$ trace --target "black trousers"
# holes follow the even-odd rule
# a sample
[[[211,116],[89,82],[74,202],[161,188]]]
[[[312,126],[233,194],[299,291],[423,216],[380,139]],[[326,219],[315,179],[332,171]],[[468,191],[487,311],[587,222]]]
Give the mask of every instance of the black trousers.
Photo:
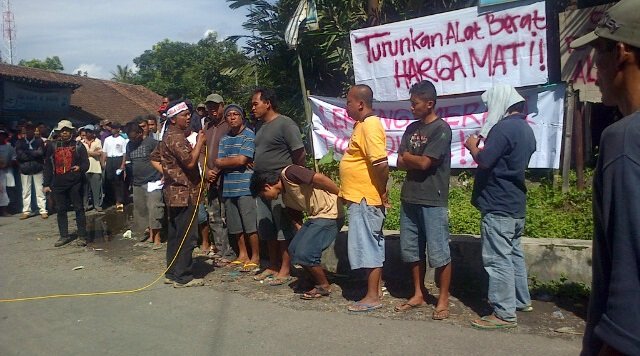
[[[196,208],[196,206],[190,206],[188,207],[167,207],[168,219],[168,228],[167,251],[166,259],[168,267],[177,253],[175,261],[171,267],[166,273],[165,276],[170,279],[181,284],[188,283],[194,278],[192,271],[193,261],[192,254],[194,249],[197,244],[197,215],[190,227],[189,225]],[[182,238],[186,239],[178,252]]]
[[[65,239],[68,237],[68,221],[67,212],[69,208],[69,203],[72,203],[75,211],[78,237],[80,239],[86,239],[86,221],[83,202],[83,182],[78,182],[68,187],[62,188],[54,187],[52,191],[56,205],[56,214],[60,238]]]
[[[113,198],[115,199],[115,203],[124,203],[124,197],[125,183],[123,177],[123,173],[117,176],[116,171],[121,168],[122,160],[122,156],[118,157],[108,157],[106,161],[105,172],[105,180],[109,187],[113,193]]]

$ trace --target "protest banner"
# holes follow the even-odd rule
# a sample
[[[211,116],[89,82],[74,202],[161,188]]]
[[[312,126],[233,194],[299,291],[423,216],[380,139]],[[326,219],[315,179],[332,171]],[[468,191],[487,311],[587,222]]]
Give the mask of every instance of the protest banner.
[[[608,4],[582,9],[565,11],[559,14],[560,43],[561,65],[561,77],[562,81],[573,83],[574,90],[580,90],[579,97],[580,101],[597,102],[601,102],[601,94],[598,88],[595,84],[597,76],[597,70],[594,65],[593,58],[595,51],[589,46],[576,49],[571,49],[570,44],[573,40],[591,31],[593,31],[605,12],[612,4]]]
[[[477,6],[420,18],[351,31],[350,38],[356,83],[369,85],[373,90],[376,99],[384,101],[405,100],[409,98],[408,91],[412,84],[426,79],[434,83],[439,94],[444,95],[474,92],[488,89],[495,83],[506,83],[517,87],[547,83],[548,79],[545,2],[539,2],[496,12],[479,14]]]
[[[537,150],[533,155],[529,164],[529,168],[558,168],[562,138],[565,86],[559,85],[549,88],[536,88],[519,91],[527,101],[528,122],[534,131],[537,143]],[[474,168],[476,165],[464,144],[466,137],[479,131],[486,118],[486,108],[478,95],[439,99],[437,100],[437,114],[451,126],[452,131],[451,164],[452,168]],[[320,159],[333,148],[337,158],[342,155],[348,146],[354,122],[346,113],[346,99],[311,96],[313,130],[312,134],[315,158]],[[394,101],[392,102],[374,102],[374,113],[380,117],[387,136],[387,149],[390,166],[396,166],[397,154],[403,133],[408,125],[414,121],[409,101]]]

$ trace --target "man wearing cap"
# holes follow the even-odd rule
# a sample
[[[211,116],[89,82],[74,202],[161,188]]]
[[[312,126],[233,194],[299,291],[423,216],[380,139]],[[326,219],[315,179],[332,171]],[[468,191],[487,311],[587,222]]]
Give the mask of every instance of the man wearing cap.
[[[229,132],[229,126],[223,117],[224,101],[223,97],[218,94],[214,93],[206,97],[205,106],[207,113],[204,123],[204,128],[206,132],[208,157],[206,164],[206,172],[209,185],[207,204],[207,210],[210,229],[213,235],[215,248],[218,252],[218,257],[230,256],[233,252],[230,246],[224,219],[225,217],[224,206],[222,198],[222,188],[219,176],[220,168],[214,163],[218,155],[220,139]]]
[[[204,103],[199,103],[196,108],[196,112],[199,119],[197,120],[192,119],[191,126],[192,131],[194,132],[198,132],[199,130],[203,129],[204,125],[204,122],[207,116],[206,107]]]
[[[51,141],[46,147],[44,165],[44,174],[43,189],[45,193],[52,192],[56,203],[57,220],[60,237],[54,246],[59,247],[73,241],[68,232],[68,224],[67,213],[70,201],[73,205],[76,217],[77,231],[77,246],[86,246],[86,223],[83,202],[83,177],[89,167],[89,162],[87,152],[83,144],[79,143],[72,139],[72,135],[74,128],[70,121],[62,119],[54,129],[58,134],[58,139]]]
[[[593,206],[594,224],[592,278],[592,290],[583,342],[582,355],[640,355],[640,220],[637,215],[640,210],[640,90],[640,2],[636,0],[624,0],[607,10],[594,31],[572,42],[572,49],[590,44],[595,50],[594,62],[597,69],[597,84],[601,92],[603,105],[617,106],[624,117],[603,130],[599,148],[599,155],[593,182]]]
[[[16,156],[19,166],[21,178],[23,203],[23,213],[20,219],[27,219],[31,214],[31,210],[32,186],[35,187],[36,200],[40,215],[44,219],[48,218],[48,212],[47,214],[45,195],[42,189],[44,162],[44,142],[39,138],[35,137],[35,127],[30,123],[25,126],[26,133],[24,138],[16,142]]]
[[[102,144],[104,144],[105,139],[111,135],[111,121],[107,119],[104,119],[100,121],[101,132],[100,130],[99,136],[98,136]]]
[[[163,174],[164,182],[163,192],[168,216],[167,264],[169,268],[165,275],[165,284],[173,283],[175,288],[202,286],[205,282],[201,279],[195,279],[192,272],[192,254],[197,241],[197,223],[191,223],[200,200],[200,175],[198,165],[201,150],[206,142],[206,138],[203,130],[198,133],[195,148],[191,147],[185,135],[190,123],[191,114],[188,105],[182,100],[169,103],[166,113],[169,127],[163,138],[151,155],[152,164]]]

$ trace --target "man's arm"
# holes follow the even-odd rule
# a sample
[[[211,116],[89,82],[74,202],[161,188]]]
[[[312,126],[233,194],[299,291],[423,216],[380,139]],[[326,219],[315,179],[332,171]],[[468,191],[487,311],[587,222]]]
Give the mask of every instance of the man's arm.
[[[185,164],[186,168],[191,169],[197,167],[201,151],[203,146],[206,142],[205,134],[201,129],[197,135],[197,139],[195,147],[191,151],[190,155],[190,159]]]
[[[306,162],[305,163],[306,156],[306,152],[304,148],[305,147],[302,147],[292,152],[292,162],[297,165],[304,166]]]
[[[216,159],[215,164],[218,167],[222,169],[241,167],[245,166],[251,160],[249,157],[242,155],[238,155],[236,156],[220,158]]]
[[[321,173],[314,173],[312,180],[312,184],[314,188],[321,189],[330,193],[338,195],[340,190],[338,186],[328,177]]]
[[[429,170],[432,166],[436,166],[440,164],[442,160],[435,159],[431,157],[427,156],[419,155],[414,155],[408,152],[405,152],[399,155],[399,161],[402,160],[402,168],[408,169],[419,170]]]

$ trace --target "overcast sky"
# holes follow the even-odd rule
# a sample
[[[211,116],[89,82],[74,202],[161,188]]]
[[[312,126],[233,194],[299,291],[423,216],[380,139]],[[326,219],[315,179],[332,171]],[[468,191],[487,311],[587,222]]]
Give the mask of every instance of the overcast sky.
[[[225,0],[128,0],[12,0],[11,5],[15,20],[16,38],[14,49],[14,65],[22,59],[43,59],[56,55],[60,57],[66,73],[75,73],[79,70],[86,71],[90,77],[110,79],[117,65],[133,65],[133,59],[152,47],[156,43],[166,38],[174,41],[197,42],[209,31],[217,31],[219,38],[246,33],[241,26],[245,19],[246,10],[230,10]],[[6,61],[8,52],[3,45],[2,56]]]

